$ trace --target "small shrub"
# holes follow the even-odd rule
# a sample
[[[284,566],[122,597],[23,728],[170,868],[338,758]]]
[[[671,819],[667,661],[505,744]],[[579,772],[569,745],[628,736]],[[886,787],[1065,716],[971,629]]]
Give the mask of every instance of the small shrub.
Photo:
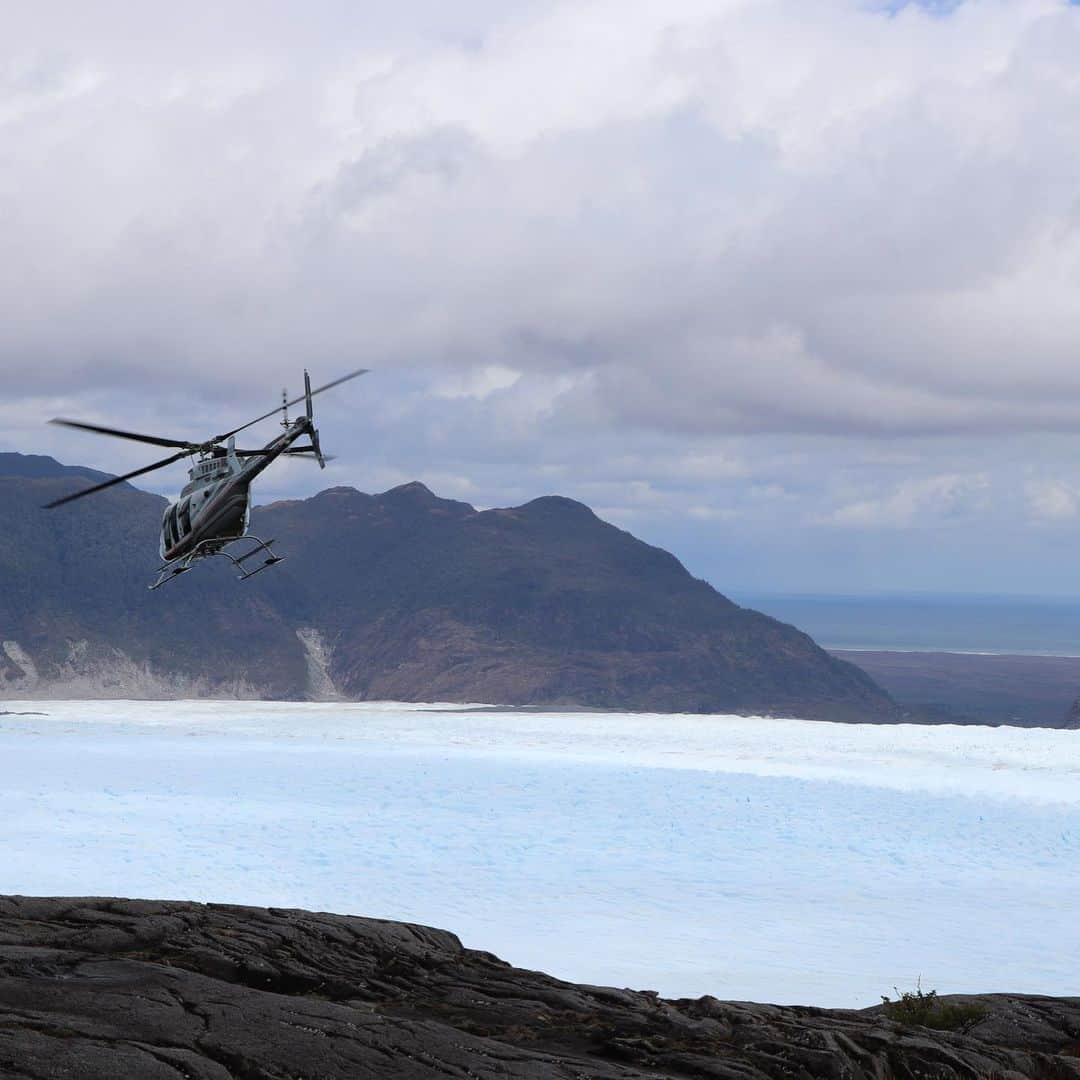
[[[920,978],[914,991],[901,992],[893,987],[898,996],[895,1000],[883,995],[882,1005],[885,1015],[895,1021],[905,1025],[926,1027],[938,1030],[955,1031],[966,1031],[987,1016],[987,1008],[976,1003],[959,1004],[943,1003],[935,990],[923,992]]]

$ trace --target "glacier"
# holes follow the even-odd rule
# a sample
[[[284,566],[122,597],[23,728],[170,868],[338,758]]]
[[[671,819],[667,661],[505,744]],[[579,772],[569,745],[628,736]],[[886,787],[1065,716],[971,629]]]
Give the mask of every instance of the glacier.
[[[1014,728],[852,725],[746,717],[549,713],[387,703],[201,701],[0,702],[0,892],[42,895],[118,895],[309,908],[424,923],[456,931],[466,945],[575,981],[656,990],[662,994],[857,1007],[921,982],[944,993],[1004,991],[1076,995],[1080,926],[1073,914],[1080,877],[1080,732]]]

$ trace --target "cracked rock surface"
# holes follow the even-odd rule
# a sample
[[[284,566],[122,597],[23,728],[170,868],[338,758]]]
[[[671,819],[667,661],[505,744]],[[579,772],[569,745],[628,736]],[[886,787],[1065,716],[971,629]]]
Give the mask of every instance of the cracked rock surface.
[[[676,1077],[797,1080],[1080,1080],[1080,998],[995,995],[944,1000],[981,1003],[986,1014],[961,1033],[902,1026],[882,1016],[880,1010],[848,1011],[701,1000],[664,1001],[654,993],[574,985],[506,964],[488,953],[466,949],[448,932],[407,924],[294,910],[131,900],[0,897],[0,1077],[31,1080],[143,1078],[149,1080],[336,1080],[340,1078],[558,1078],[588,1080]]]

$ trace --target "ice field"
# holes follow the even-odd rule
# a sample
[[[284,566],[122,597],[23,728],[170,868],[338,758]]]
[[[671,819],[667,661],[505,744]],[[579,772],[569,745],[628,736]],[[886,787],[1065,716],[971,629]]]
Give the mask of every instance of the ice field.
[[[659,990],[662,994],[860,1006],[915,983],[944,992],[1003,990],[1079,994],[1080,918],[1080,732],[974,727],[857,726],[727,717],[452,712],[402,705],[217,702],[0,702],[0,710],[45,712],[45,716],[0,715],[0,892],[47,895],[121,895],[303,907],[427,923],[453,930],[470,946],[577,981]]]

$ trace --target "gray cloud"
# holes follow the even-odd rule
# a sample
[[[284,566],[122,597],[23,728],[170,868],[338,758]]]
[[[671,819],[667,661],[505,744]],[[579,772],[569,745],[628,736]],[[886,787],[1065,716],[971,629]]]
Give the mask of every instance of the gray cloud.
[[[970,0],[958,5],[864,5],[852,0],[700,0],[434,4],[253,3],[167,9],[113,0],[92,7],[51,1],[4,12],[0,29],[0,302],[1,442],[116,468],[139,463],[137,447],[94,447],[39,427],[47,415],[87,412],[193,434],[250,411],[306,364],[328,375],[362,362],[379,373],[324,410],[342,456],[332,473],[374,486],[423,472],[453,494],[487,503],[567,489],[664,538],[664,520],[696,520],[703,536],[755,536],[782,521],[825,533],[984,519],[1014,504],[1060,528],[1072,518],[1074,477],[1054,474],[1039,433],[1073,430],[1080,419],[1079,85],[1080,11],[1061,0]],[[1038,477],[1008,475],[993,443],[1005,433],[1026,438]],[[268,483],[267,497],[312,483],[297,465]],[[889,465],[874,446],[894,444],[904,466]]]

